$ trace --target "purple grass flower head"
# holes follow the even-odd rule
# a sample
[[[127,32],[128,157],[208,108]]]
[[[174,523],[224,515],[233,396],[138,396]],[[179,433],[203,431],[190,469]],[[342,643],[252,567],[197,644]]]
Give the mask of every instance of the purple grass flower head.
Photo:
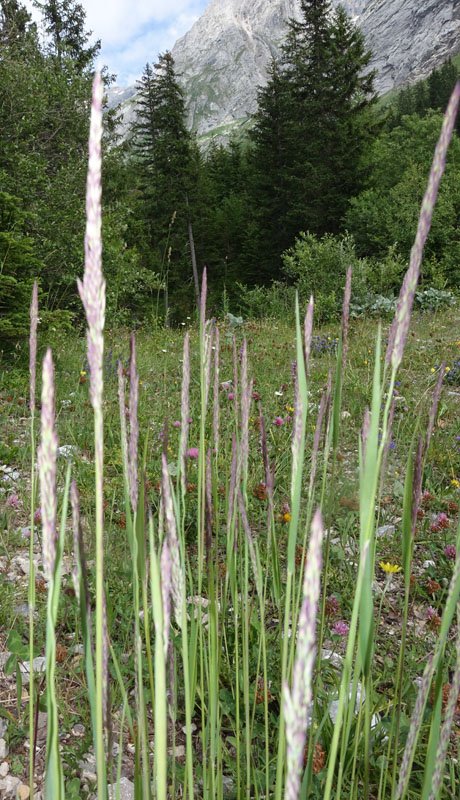
[[[200,300],[200,323],[204,326],[206,318],[206,311],[207,289],[207,270],[205,266],[202,275],[202,282]]]
[[[457,656],[456,661],[456,665],[449,692],[445,716],[441,729],[437,752],[435,762],[435,767],[432,778],[431,792],[429,796],[429,800],[436,800],[439,795],[439,790],[441,786],[445,762],[449,746],[452,726],[456,712],[458,699],[460,692],[460,627],[458,624],[457,628],[456,651]]]
[[[189,430],[189,425],[191,421],[189,416],[190,412],[190,399],[189,395],[190,389],[190,337],[188,331],[184,337],[183,354],[182,383],[181,392],[181,433],[180,440],[179,455],[181,478],[181,487],[182,495],[185,496],[186,490],[186,458]]]
[[[311,296],[307,309],[304,324],[304,339],[305,359],[306,371],[309,372],[309,367],[311,351],[313,326],[314,302],[313,296]]]
[[[128,455],[128,447],[127,434],[126,417],[125,394],[126,382],[122,363],[119,359],[117,368],[118,380],[118,391],[119,409],[121,433],[121,442],[123,463],[127,463]]]
[[[129,370],[130,380],[129,409],[129,426],[130,430],[128,450],[128,464],[129,486],[130,497],[133,513],[136,513],[138,502],[138,441],[139,437],[138,414],[138,402],[139,376],[137,370],[135,337],[133,333],[130,342],[130,366]]]
[[[444,553],[445,557],[449,560],[455,561],[456,559],[456,549],[455,545],[449,544],[444,549]]]
[[[29,348],[29,383],[30,409],[32,414],[34,414],[36,405],[35,399],[36,391],[36,365],[37,343],[38,309],[38,285],[35,279],[33,289],[30,310],[30,325]]]
[[[302,603],[299,614],[296,653],[291,691],[285,683],[283,689],[284,711],[286,728],[287,760],[285,800],[298,800],[310,709],[312,701],[312,685],[313,671],[316,653],[316,622],[320,590],[320,581],[322,562],[323,521],[319,509],[313,519],[304,575]]]
[[[214,514],[213,510],[212,493],[212,469],[211,464],[212,460],[211,455],[211,448],[208,448],[206,455],[205,474],[205,543],[206,559],[208,564],[211,564],[212,553],[213,531],[213,518]]]
[[[105,283],[102,272],[101,207],[101,152],[103,84],[100,74],[96,73],[93,85],[89,143],[89,157],[86,198],[85,264],[83,281],[77,280],[79,292],[85,311],[88,325],[87,338],[87,353],[90,372],[91,400],[94,409],[101,410],[103,389],[103,332],[105,321]]]
[[[17,510],[20,506],[20,500],[19,496],[15,493],[8,496],[5,502],[6,507],[11,508]]]
[[[251,563],[254,574],[254,578],[256,583],[256,587],[260,597],[262,596],[263,588],[260,571],[258,565],[253,535],[249,523],[243,496],[240,489],[238,492],[238,503],[240,515],[245,535],[248,545]]]
[[[235,336],[233,336],[232,343],[233,367],[233,390],[231,399],[235,401],[235,405],[237,404],[237,400],[239,392],[239,377],[238,358],[236,341]]]
[[[247,343],[245,338],[242,348],[241,369],[241,445],[240,447],[243,481],[247,480],[248,461],[249,453],[249,421],[251,402],[252,398],[253,384],[251,380],[248,384],[248,370],[247,347]]]
[[[365,462],[366,456],[367,443],[370,429],[371,419],[370,409],[366,406],[364,414],[362,430],[361,434],[362,448],[362,453],[363,463]]]
[[[215,324],[214,320],[210,320],[205,323],[204,355],[204,371],[205,393],[205,407],[208,403],[211,375],[212,352]]]
[[[460,98],[460,82],[457,82],[449,102],[444,118],[441,134],[436,148],[425,194],[422,204],[415,241],[411,252],[409,267],[403,280],[395,317],[390,330],[386,357],[387,363],[391,363],[393,370],[396,370],[401,362],[407,338],[415,294],[419,279],[421,265],[425,243],[430,230],[433,212],[439,189],[441,179],[445,169],[447,152],[454,129]]]
[[[164,508],[164,515],[166,526],[166,534],[168,538],[168,545],[171,558],[171,592],[173,603],[176,622],[181,628],[182,624],[182,611],[185,600],[185,579],[181,561],[180,549],[179,545],[170,478],[168,468],[167,460],[164,452],[162,455],[162,493]]]
[[[199,458],[199,448],[195,447],[191,447],[190,449],[189,447],[186,454],[189,459],[195,460]]]
[[[349,627],[347,623],[342,620],[338,620],[340,621],[335,622],[331,629],[333,634],[338,636],[343,637],[347,636],[349,631]]]
[[[400,770],[399,780],[395,796],[395,800],[400,800],[405,791],[410,773],[410,768],[413,756],[413,750],[415,746],[418,732],[420,727],[430,688],[433,677],[435,661],[432,654],[430,654],[427,661],[421,683],[420,684],[411,720]]]
[[[311,495],[316,477],[317,459],[318,455],[322,429],[326,410],[329,402],[329,394],[331,390],[328,386],[323,393],[321,399],[316,423],[312,450],[310,471],[309,494]]]
[[[285,421],[283,417],[278,416],[274,419],[273,423],[275,426],[280,427],[284,425]]]
[[[70,494],[72,513],[73,553],[72,579],[77,602],[80,603],[80,582],[79,578],[80,544],[80,503],[77,485],[75,480],[71,481]]]
[[[219,448],[219,425],[220,417],[219,394],[219,370],[220,348],[220,334],[219,329],[216,325],[215,334],[214,368],[213,406],[213,428],[214,450],[217,455]]]
[[[55,397],[54,368],[50,349],[48,349],[43,362],[41,408],[41,439],[38,454],[38,460],[40,484],[40,499],[42,518],[43,563],[45,576],[49,581],[53,576],[56,556],[57,536],[57,525],[56,521],[57,511],[56,466],[58,443],[55,427]]]
[[[417,450],[415,459],[413,479],[412,500],[412,535],[414,537],[417,523],[417,516],[421,501],[422,491],[424,443],[422,438],[420,435],[418,442]]]
[[[160,562],[161,578],[162,607],[163,613],[163,635],[164,653],[166,658],[168,649],[169,635],[171,616],[171,603],[172,581],[172,563],[168,539],[166,536],[163,543]]]
[[[425,445],[425,453],[428,450],[430,443],[436,420],[440,398],[441,396],[443,380],[445,375],[445,362],[443,362],[440,368],[433,396],[432,403],[430,410]]]
[[[227,536],[230,536],[235,513],[236,491],[239,484],[240,466],[240,461],[238,455],[238,450],[235,435],[232,436],[232,456],[229,487],[227,521]],[[235,547],[236,545],[236,537],[235,539]]]

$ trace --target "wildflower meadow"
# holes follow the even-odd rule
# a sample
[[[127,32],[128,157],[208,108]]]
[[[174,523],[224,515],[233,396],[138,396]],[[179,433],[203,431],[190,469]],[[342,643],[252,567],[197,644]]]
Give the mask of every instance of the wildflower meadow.
[[[460,101],[460,83],[451,97],[434,157],[408,267],[392,324],[350,318],[351,270],[346,277],[341,324],[314,333],[315,299],[303,310],[297,301],[295,326],[247,320],[237,327],[207,316],[206,271],[202,274],[199,315],[181,330],[105,331],[105,282],[102,270],[101,207],[102,81],[97,75],[93,86],[86,204],[85,269],[78,287],[86,318],[86,340],[78,335],[41,341],[36,283],[31,301],[29,373],[18,368],[1,374],[0,397],[3,419],[0,572],[2,590],[0,643],[0,796],[47,800],[184,798],[199,799],[437,800],[458,797],[460,782],[460,505],[459,348],[457,308],[412,314],[426,241]]]

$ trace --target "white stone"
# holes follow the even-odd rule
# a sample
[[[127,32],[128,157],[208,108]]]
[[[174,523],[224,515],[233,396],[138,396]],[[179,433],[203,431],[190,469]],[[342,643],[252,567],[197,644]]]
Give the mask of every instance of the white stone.
[[[8,750],[8,746],[5,740],[6,739],[0,738],[0,760],[4,760],[7,756],[9,751]]]
[[[9,775],[8,774],[5,778],[0,780],[0,797],[3,800],[8,800],[12,799],[16,797],[16,791],[21,782],[19,778]]]
[[[9,771],[9,766],[8,762],[5,761],[0,764],[0,778],[4,778],[8,775]]]
[[[17,787],[16,796],[17,800],[27,800],[30,796],[30,787],[25,784],[21,784]]]
[[[389,536],[394,534],[396,529],[394,524],[388,524],[379,527],[376,532],[377,537]]]
[[[127,777],[122,777],[118,786],[120,800],[134,800],[134,785]],[[114,800],[117,796],[117,784],[110,784],[108,787],[109,796],[110,800]]]
[[[46,661],[45,657],[40,656],[35,658],[32,663],[33,665],[33,670],[35,674],[43,674],[46,669]],[[19,664],[22,676],[23,684],[28,686],[30,679],[30,662],[23,662]]]
[[[426,569],[434,568],[436,565],[434,560],[426,560],[423,564],[423,569],[428,570]]]

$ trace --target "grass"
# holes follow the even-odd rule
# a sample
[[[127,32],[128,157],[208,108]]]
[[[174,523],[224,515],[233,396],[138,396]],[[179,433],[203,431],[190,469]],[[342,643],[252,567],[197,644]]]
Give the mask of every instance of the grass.
[[[457,413],[460,388],[445,385],[423,486],[433,497],[425,499],[415,547],[408,620],[402,726],[403,734],[416,694],[415,680],[420,676],[427,652],[433,647],[437,635],[427,615],[430,607],[442,612],[453,563],[444,556],[445,546],[454,544],[459,490],[451,482],[460,477],[460,426]],[[349,356],[344,386],[341,433],[332,495],[328,491],[328,519],[332,529],[323,649],[343,655],[345,639],[333,633],[336,622],[350,623],[358,554],[358,466],[356,446],[363,413],[371,391],[372,336],[376,333],[374,321],[360,319],[351,323]],[[410,447],[414,420],[420,415],[425,420],[437,374],[432,372],[440,363],[454,361],[460,348],[456,330],[456,309],[434,315],[420,315],[414,320],[398,387],[392,449],[378,509],[380,528],[389,528],[377,541],[377,561],[402,564],[400,515],[406,456]],[[290,443],[292,423],[276,426],[275,419],[291,417],[294,404],[292,364],[295,358],[295,331],[281,324],[247,324],[238,335],[237,351],[247,336],[251,372],[266,420],[269,454],[275,470],[274,529],[283,584],[286,566],[288,525],[283,519],[283,507],[290,502]],[[105,433],[106,443],[105,518],[106,585],[118,588],[109,595],[109,632],[127,686],[131,685],[134,664],[131,647],[133,618],[131,584],[117,412],[115,358],[128,362],[129,334],[116,331],[109,340],[106,374]],[[138,334],[138,365],[140,376],[139,428],[148,434],[145,475],[149,505],[156,513],[159,501],[161,437],[168,419],[168,463],[176,463],[180,433],[172,424],[180,415],[182,333],[170,330]],[[2,373],[1,384],[3,461],[21,471],[20,508],[3,510],[2,556],[3,562],[2,628],[14,627],[26,643],[27,624],[13,610],[27,601],[27,585],[12,585],[6,578],[12,556],[26,547],[17,531],[28,524],[29,487],[26,478],[30,455],[24,401],[27,395],[27,379],[22,369]],[[85,363],[85,342],[82,336],[55,345],[59,443],[75,448],[73,472],[80,489],[82,515],[90,561],[92,557],[93,498],[91,441],[92,422],[87,375],[80,374]],[[395,574],[388,590],[385,573],[377,568],[375,590],[379,612],[376,627],[376,652],[372,712],[381,715],[375,738],[383,741],[394,693],[395,645],[400,639],[404,594],[402,574]],[[90,732],[89,707],[81,704],[86,690],[82,659],[74,649],[79,639],[78,615],[70,578],[66,576],[57,626],[60,661],[57,666],[61,725],[68,734],[78,721]],[[261,488],[265,475],[259,447],[258,412],[254,401],[250,421],[247,514],[264,559],[267,496]],[[220,712],[223,718],[222,745],[228,777],[236,778],[231,755],[236,745],[234,688],[231,681],[230,644],[225,643],[219,692]],[[279,636],[276,606],[269,602],[265,611],[270,730],[275,725],[279,708]],[[184,527],[190,570],[196,571],[197,551],[195,512],[199,467],[193,460],[188,469],[188,509]],[[222,475],[216,490],[216,569],[221,572],[226,568],[225,523],[229,480]],[[314,414],[336,356],[328,352],[312,357],[310,406]],[[199,442],[198,330],[190,329],[192,358],[191,446]],[[221,469],[230,463],[234,410],[228,392],[221,390]],[[323,717],[329,701],[337,691],[338,672],[328,657],[319,670],[317,706]],[[248,691],[253,703],[264,687],[256,676],[259,656],[253,640],[257,631],[251,620]],[[251,743],[256,764],[264,749],[262,703],[255,703]],[[231,379],[233,372],[233,347],[222,324],[220,382]],[[36,651],[44,652],[46,594],[37,592]],[[20,755],[26,728],[24,706],[8,730]],[[88,734],[84,740],[70,741],[68,757],[75,768],[89,744]],[[327,755],[332,733],[331,721],[324,717],[317,741]],[[433,516],[445,511],[450,525],[434,533],[430,530]],[[178,709],[174,725],[180,741],[185,719]],[[311,449],[314,420],[313,414],[307,429],[307,454]],[[113,710],[119,709],[122,698],[114,682]],[[326,338],[338,336],[336,327],[319,332]],[[358,745],[357,774],[362,770],[363,753]],[[61,483],[67,461],[59,458]],[[379,750],[371,769],[378,770]],[[223,579],[219,573],[219,592],[223,592]],[[180,758],[176,767],[180,775],[183,768]],[[321,770],[314,780],[320,786]]]
[[[17,772],[28,735],[28,774],[43,777],[46,800],[87,795],[77,757],[93,749],[94,777],[86,776],[99,800],[118,794],[122,770],[133,778],[135,800],[184,796],[188,798],[373,798],[433,800],[454,797],[458,780],[458,740],[452,727],[459,722],[460,670],[460,627],[454,624],[460,593],[459,462],[456,379],[444,380],[459,357],[452,310],[419,318],[408,336],[411,304],[460,93],[458,85],[447,111],[394,324],[389,331],[364,320],[348,325],[350,273],[341,327],[312,338],[312,303],[302,325],[297,302],[295,327],[250,325],[237,333],[206,319],[206,272],[202,282],[200,323],[183,337],[171,331],[129,337],[118,331],[103,344],[104,287],[100,257],[100,150],[102,85],[95,77],[91,122],[84,280],[78,285],[88,320],[87,365],[83,341],[58,342],[43,360],[40,446],[38,450],[42,559],[36,571],[16,553],[29,519],[30,559],[34,561],[35,483],[25,477],[35,458],[34,415],[24,414],[27,393],[35,391],[33,363],[29,390],[21,370],[2,375],[2,401],[8,413],[4,448],[9,491],[4,505],[0,560],[7,603],[30,599],[26,622],[18,605],[9,610],[18,617],[8,625],[6,676],[16,674],[16,684],[5,679],[3,709]],[[23,695],[22,664],[36,652],[45,653],[45,671]],[[39,746],[40,710],[46,709],[46,746]],[[17,571],[29,574],[28,590]]]

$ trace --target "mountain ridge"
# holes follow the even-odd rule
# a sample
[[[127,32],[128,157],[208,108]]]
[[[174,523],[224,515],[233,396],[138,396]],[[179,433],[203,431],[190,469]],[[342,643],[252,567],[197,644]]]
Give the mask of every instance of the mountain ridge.
[[[185,93],[189,128],[203,141],[216,135],[221,138],[250,117],[257,108],[257,87],[265,85],[269,60],[278,54],[285,35],[287,19],[300,17],[300,0],[211,0],[201,16],[186,34],[177,41],[172,50],[178,76]],[[425,0],[422,4],[415,0],[343,0],[342,4],[361,28],[373,55],[370,67],[377,71],[376,90],[381,95],[425,77],[437,66],[460,51],[460,3],[456,0]],[[115,86],[111,97],[114,105],[116,92],[123,96],[124,128],[135,113],[135,87],[124,89]],[[339,0],[332,0],[332,7],[339,5]]]

